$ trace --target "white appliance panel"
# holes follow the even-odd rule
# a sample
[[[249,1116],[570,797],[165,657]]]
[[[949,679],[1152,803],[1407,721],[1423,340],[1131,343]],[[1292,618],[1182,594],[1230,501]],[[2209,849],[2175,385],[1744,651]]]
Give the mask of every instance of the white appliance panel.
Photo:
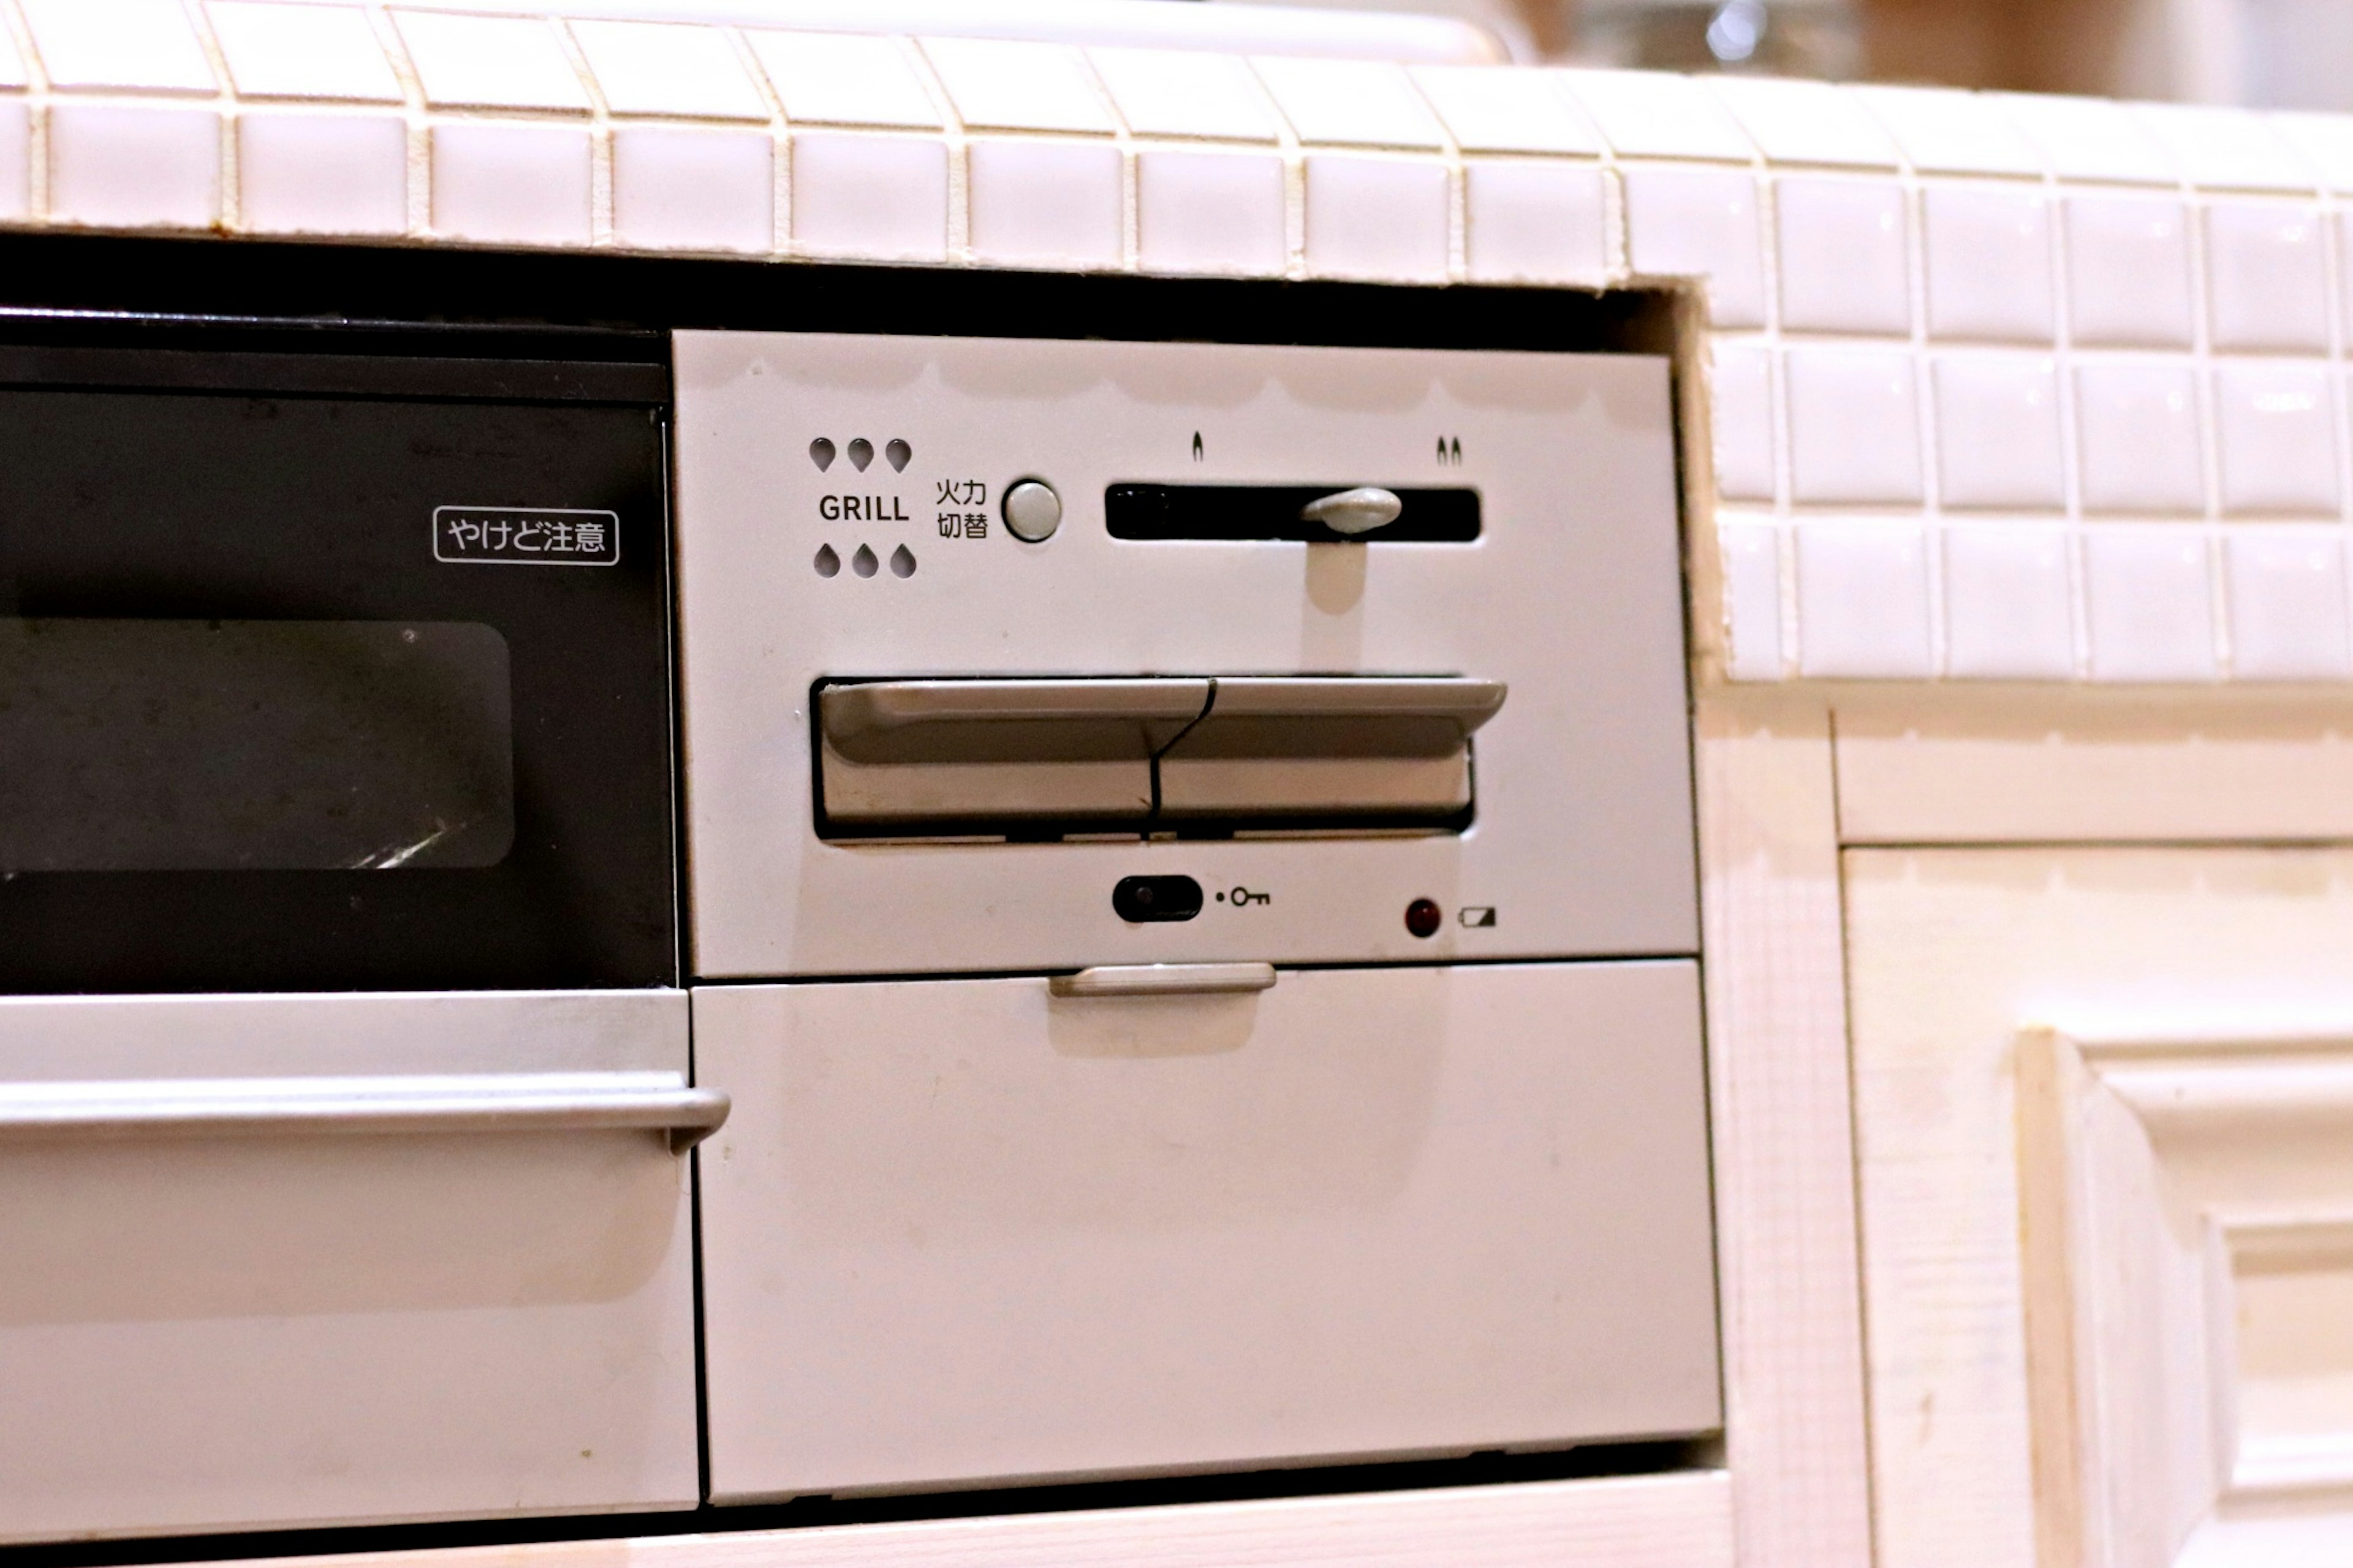
[[[702,1079],[733,1095],[732,1120],[706,1146],[702,1194],[712,1484],[716,1500],[1474,1450],[1693,1434],[1721,1426],[1695,964],[1666,962],[1282,972],[1271,991],[1226,995],[1053,997],[1044,978],[703,987],[693,997]]]
[[[691,1507],[698,1491],[689,1167],[655,1127],[547,1125],[545,1096],[522,1107],[515,1086],[553,1085],[606,1116],[688,1079],[688,1003],[683,992],[0,999],[0,1537],[15,1539],[219,1531],[459,1516]],[[382,1109],[402,1085],[439,1096],[417,1131],[333,1130],[339,1104]],[[471,1126],[487,1109],[541,1120],[517,1131]],[[149,1120],[139,1128],[90,1119],[92,1106]],[[244,1119],[233,1126],[191,1126],[226,1105]],[[287,1104],[314,1121],[271,1129]]]
[[[1697,943],[1672,424],[1667,362],[1641,356],[682,331],[676,339],[678,521],[694,968],[704,976],[1010,970],[1145,961],[1339,962],[1694,952]],[[821,677],[1449,675],[1508,684],[1509,699],[1473,740],[1476,821],[1461,834],[1046,843],[847,842],[819,837],[813,810],[809,694]],[[1137,541],[1108,535],[1104,489],[1118,482],[1476,488],[1484,528],[1472,543]],[[1111,910],[1118,879],[1187,874],[1225,898],[1185,923],[1128,925]],[[1010,536],[997,508],[1005,487],[1026,477],[1051,480],[1065,508],[1059,531],[1040,544]],[[1447,911],[1437,937],[1411,936],[1402,912],[1425,897]],[[986,517],[986,537],[942,536],[942,515]],[[838,456],[820,469],[810,447],[822,437]],[[904,577],[886,563],[903,547],[914,563]]]

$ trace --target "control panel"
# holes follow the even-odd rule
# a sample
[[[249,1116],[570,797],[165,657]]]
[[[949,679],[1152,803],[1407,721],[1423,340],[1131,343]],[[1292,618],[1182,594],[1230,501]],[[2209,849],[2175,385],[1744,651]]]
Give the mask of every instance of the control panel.
[[[679,530],[694,968],[707,977],[1081,966],[1108,962],[1313,962],[1689,952],[1696,948],[1672,411],[1667,362],[1636,355],[717,332],[677,337]]]

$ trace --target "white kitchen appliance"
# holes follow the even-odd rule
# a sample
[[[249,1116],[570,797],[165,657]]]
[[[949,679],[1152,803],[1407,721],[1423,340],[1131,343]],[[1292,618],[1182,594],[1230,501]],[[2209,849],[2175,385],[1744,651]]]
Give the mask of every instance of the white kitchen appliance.
[[[0,1539],[181,1533],[479,1515],[688,1508],[699,1501],[690,1164],[682,1152],[725,1115],[723,1098],[692,1084],[676,921],[665,373],[658,342],[627,334],[21,311],[0,329]]]
[[[675,338],[682,684],[697,1077],[735,1105],[702,1159],[710,1486],[721,1501],[1685,1436],[1720,1426],[1670,365],[1645,354],[798,333],[681,332]]]

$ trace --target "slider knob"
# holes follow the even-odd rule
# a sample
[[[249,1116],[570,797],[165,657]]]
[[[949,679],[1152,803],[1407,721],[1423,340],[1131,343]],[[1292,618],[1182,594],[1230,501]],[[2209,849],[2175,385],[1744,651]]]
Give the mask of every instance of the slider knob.
[[[1359,487],[1320,498],[1303,508],[1302,519],[1344,535],[1356,536],[1371,532],[1394,522],[1402,512],[1403,502],[1390,490],[1371,487]]]

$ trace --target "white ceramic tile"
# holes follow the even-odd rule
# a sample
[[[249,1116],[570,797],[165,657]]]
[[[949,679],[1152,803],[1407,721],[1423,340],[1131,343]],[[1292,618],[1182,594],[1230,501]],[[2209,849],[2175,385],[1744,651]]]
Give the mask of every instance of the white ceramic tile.
[[[616,114],[766,121],[769,107],[723,33],[716,27],[655,22],[582,20],[567,24],[609,110]]]
[[[49,115],[50,210],[61,222],[111,227],[209,227],[219,215],[220,118],[209,110],[65,103],[53,104]]]
[[[946,254],[949,170],[945,146],[934,139],[849,133],[798,133],[792,139],[791,210],[795,250],[813,256],[898,260],[944,260]]]
[[[2174,183],[2179,177],[2168,156],[2123,107],[2112,102],[2088,99],[1997,93],[1988,98],[2032,141],[2050,171],[2061,178],[2162,184]]]
[[[2185,362],[2105,361],[2078,365],[2075,375],[2082,504],[2088,512],[2194,513],[2204,510],[2204,479],[2194,374]]]
[[[1656,72],[1571,70],[1561,73],[1575,100],[1620,156],[1697,159],[1746,163],[1754,157],[1752,145],[1727,112],[1706,90],[1691,79]]]
[[[1718,526],[1719,552],[1724,576],[1725,615],[1730,645],[1729,671],[1733,680],[1778,680],[1783,674],[1778,528],[1767,521],[1723,520]]]
[[[209,62],[180,0],[22,0],[22,9],[52,87],[68,89],[107,88],[206,93],[217,90]]]
[[[1029,130],[1111,134],[1116,127],[1079,50],[1067,45],[1001,39],[930,38],[921,45],[964,124],[972,129]]]
[[[2034,176],[2043,172],[2042,158],[2031,142],[1996,106],[1979,94],[1939,89],[1886,86],[1865,86],[1851,89],[1892,136],[1913,168],[1923,174],[1971,174]]]
[[[1637,274],[1664,278],[1696,277],[1705,279],[1711,319],[1716,327],[1751,327],[1764,324],[1764,289],[1756,179],[1746,171],[1630,164],[1620,172],[1627,209],[1630,266]]]
[[[1308,270],[1314,275],[1404,281],[1443,280],[1448,266],[1450,179],[1445,164],[1429,161],[1314,154],[1305,161],[1305,255]]]
[[[1603,149],[1599,136],[1573,107],[1557,72],[1529,68],[1426,66],[1412,68],[1412,79],[1443,120],[1458,148],[1467,153],[1492,152],[1598,155]]]
[[[1775,439],[1772,415],[1772,368],[1770,353],[1763,348],[1718,344],[1714,351],[1708,388],[1717,494],[1726,500],[1770,501],[1775,495]]]
[[[591,237],[591,138],[586,128],[542,123],[476,121],[436,123],[431,129],[432,226],[437,233],[468,240],[529,245],[586,245]]]
[[[656,250],[768,253],[775,245],[774,142],[761,128],[726,129],[621,124],[612,133],[613,237],[622,247]]]
[[[2326,352],[2328,346],[2326,267],[2319,210],[2298,204],[2221,203],[2210,205],[2204,212],[2212,343],[2218,349]]]
[[[1941,501],[1947,507],[2059,510],[2065,501],[2061,414],[2054,362],[2045,354],[1982,354],[1938,356],[1932,372]]]
[[[1923,491],[1915,362],[1907,352],[1800,346],[1784,356],[1790,437],[1792,499],[1800,502],[1855,503],[1920,502]]]
[[[898,42],[891,38],[848,34],[791,33],[747,30],[744,36],[792,122],[938,129],[942,122],[937,108]]]
[[[1926,185],[1922,194],[1927,331],[1940,339],[2051,343],[2056,330],[2050,203],[2041,189],[2021,185],[1937,182]]]
[[[1704,79],[1726,105],[1769,162],[1891,168],[1898,164],[1894,143],[1849,89],[1825,82],[1782,79],[1724,76]]]
[[[2071,588],[2066,531],[2048,525],[1958,524],[1942,530],[1947,673],[1958,679],[2067,679],[2074,671]]]
[[[2316,113],[2275,113],[2270,117],[2273,129],[2295,148],[2325,187],[2341,194],[2353,192],[2353,115]]]
[[[1271,143],[1279,139],[1280,127],[1261,88],[1240,58],[1206,53],[1122,47],[1097,47],[1088,51],[1091,62],[1129,130],[1139,135],[1212,138]]]
[[[2084,541],[2086,611],[2092,676],[2095,680],[2130,682],[2211,680],[2217,673],[2211,598],[2207,537],[2201,529],[2161,526],[2148,527],[2108,526],[2086,530]]]
[[[407,126],[397,113],[332,113],[248,110],[238,117],[237,143],[239,226],[251,233],[396,236],[406,231]]]
[[[2232,638],[2232,665],[2234,677],[2251,680],[2338,679],[2353,674],[2353,648],[2348,648],[2346,570],[2341,535],[2336,529],[2294,527],[2234,529],[2225,537],[2226,594]]]
[[[400,84],[365,14],[356,7],[254,3],[249,0],[211,0],[206,10],[237,93],[245,98],[322,99],[397,103],[402,98]]]
[[[1861,679],[1919,679],[1932,671],[1925,535],[1915,523],[1899,520],[1800,521],[1796,530],[1798,608],[1801,671],[1810,677]]]
[[[2152,103],[2130,105],[2130,110],[2167,151],[2190,184],[2205,188],[2314,191],[2318,175],[2263,116],[2250,110],[2200,105]]]
[[[2185,347],[2191,343],[2194,331],[2188,206],[2171,196],[2094,195],[2077,193],[2064,202],[2065,245],[2071,336],[2077,343],[2127,346]]]
[[[1101,268],[1119,266],[1122,258],[1123,160],[1118,147],[1107,143],[979,138],[969,143],[970,239],[975,258],[987,263],[1029,267]]]
[[[552,23],[538,18],[483,16],[407,11],[393,15],[427,104],[438,108],[499,108],[586,112],[592,105]]]
[[[1444,132],[1402,68],[1387,62],[1271,57],[1252,60],[1251,66],[1302,142],[1314,144],[1372,145],[1435,150],[1444,147]]]
[[[1473,281],[1601,284],[1608,275],[1607,221],[1602,174],[1597,165],[1523,159],[1472,159],[1465,161],[1467,268]]]
[[[0,100],[0,220],[23,218],[30,213],[30,107],[20,98]]]
[[[1285,172],[1281,157],[1268,154],[1147,148],[1136,153],[1139,265],[1150,272],[1280,275],[1286,266]]]
[[[2340,510],[2336,440],[2337,418],[2326,361],[2258,360],[2219,363],[2212,373],[2221,500],[2226,514],[2278,514],[2334,517]]]
[[[1781,321],[1784,330],[1887,334],[1908,334],[1911,323],[1905,188],[1892,180],[1787,177],[1776,181]]]

